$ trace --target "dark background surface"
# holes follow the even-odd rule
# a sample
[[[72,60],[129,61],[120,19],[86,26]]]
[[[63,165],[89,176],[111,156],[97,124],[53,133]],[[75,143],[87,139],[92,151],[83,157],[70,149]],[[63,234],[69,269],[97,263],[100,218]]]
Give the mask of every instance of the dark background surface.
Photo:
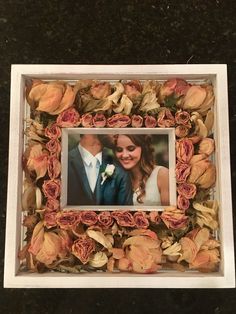
[[[231,144],[232,187],[234,216],[236,212],[236,168],[235,164],[236,144],[236,0],[209,0],[171,1],[163,0],[95,1],[66,1],[0,0],[0,125],[1,129],[0,152],[1,159],[0,188],[0,275],[2,288],[5,228],[7,180],[8,144],[10,77],[10,64],[177,64],[224,63],[228,64],[229,98],[229,113]],[[132,313],[234,313],[236,306],[236,289],[230,289],[184,289],[77,289],[28,289],[0,289],[0,313]]]

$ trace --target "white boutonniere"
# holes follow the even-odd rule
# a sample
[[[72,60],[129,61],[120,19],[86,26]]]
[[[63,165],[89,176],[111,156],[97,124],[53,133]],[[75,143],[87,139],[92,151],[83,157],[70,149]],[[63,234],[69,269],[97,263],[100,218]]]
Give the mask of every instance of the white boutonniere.
[[[101,173],[102,181],[101,180],[101,185],[103,185],[103,184],[107,178],[111,177],[113,175],[115,168],[116,167],[112,164],[107,164],[106,168],[105,168],[104,172]]]

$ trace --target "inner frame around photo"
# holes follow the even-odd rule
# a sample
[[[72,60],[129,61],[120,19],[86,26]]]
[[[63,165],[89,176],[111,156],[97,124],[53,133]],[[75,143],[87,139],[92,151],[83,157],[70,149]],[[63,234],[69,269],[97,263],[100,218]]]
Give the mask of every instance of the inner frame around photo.
[[[61,194],[61,208],[65,210],[75,209],[80,210],[97,210],[95,211],[104,210],[123,210],[121,209],[152,211],[156,210],[160,211],[164,209],[166,206],[159,204],[146,205],[138,204],[134,205],[116,204],[111,204],[107,205],[101,204],[99,205],[86,203],[81,205],[71,203],[68,199],[68,155],[71,148],[78,151],[78,147],[80,136],[86,134],[103,135],[130,135],[151,135],[154,141],[162,140],[164,149],[167,148],[166,151],[159,152],[156,146],[154,147],[154,160],[157,159],[158,153],[163,153],[164,157],[161,162],[158,157],[158,166],[166,166],[169,170],[169,205],[176,205],[176,191],[175,168],[175,128],[98,128],[62,128],[62,145],[61,162],[62,166],[61,177],[61,184],[62,189]],[[87,178],[85,178],[86,173],[80,163],[80,169],[83,174],[82,184],[84,184],[87,191],[90,189]],[[116,164],[119,163],[114,156]],[[110,181],[109,177],[104,180]],[[99,184],[101,186],[101,178]]]

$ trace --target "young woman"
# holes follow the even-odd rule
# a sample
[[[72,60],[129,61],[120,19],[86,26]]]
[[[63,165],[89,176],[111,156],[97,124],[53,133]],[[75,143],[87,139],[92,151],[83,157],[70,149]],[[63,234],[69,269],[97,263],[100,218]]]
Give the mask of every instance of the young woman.
[[[130,172],[134,194],[133,195],[133,201],[134,205],[144,205],[148,206],[169,205],[169,171],[165,167],[156,165],[154,161],[153,150],[151,143],[151,135],[146,135],[120,134],[115,136],[115,155],[124,169]]]

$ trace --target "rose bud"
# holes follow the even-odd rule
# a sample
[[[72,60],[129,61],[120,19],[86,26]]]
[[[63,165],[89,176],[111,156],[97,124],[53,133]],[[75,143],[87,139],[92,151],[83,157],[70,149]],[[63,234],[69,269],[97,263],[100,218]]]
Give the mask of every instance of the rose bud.
[[[48,143],[47,141],[46,147],[51,154],[54,154],[59,155],[59,154],[61,151],[61,145],[59,141],[57,140],[55,140],[51,139]]]
[[[111,94],[111,87],[110,83],[106,82],[102,82],[102,83],[93,84],[90,90],[92,96],[96,99],[101,99],[105,98]]]
[[[131,213],[127,211],[116,211],[112,212],[112,217],[116,220],[117,224],[123,227],[133,227],[135,226],[135,222],[133,217]]]
[[[178,162],[176,166],[176,170],[175,171],[176,175],[176,179],[177,183],[181,183],[186,182],[187,179],[190,174],[191,170],[191,166],[189,164],[185,163]]]
[[[141,81],[135,80],[129,82],[124,84],[124,93],[132,100],[133,100],[139,96],[141,95],[142,90],[142,86],[140,82]]]
[[[149,222],[147,218],[145,213],[143,212],[136,212],[133,217],[134,217],[134,220],[137,228],[140,228],[144,229],[148,228],[149,224]]]
[[[48,160],[48,174],[51,180],[52,179],[56,179],[59,175],[61,171],[61,164],[59,160],[54,156],[50,156]]]
[[[61,183],[60,180],[56,179],[52,180],[45,180],[42,187],[43,192],[46,197],[50,199],[50,198],[57,199],[60,194],[61,187]]]
[[[190,128],[191,127],[190,118],[190,114],[188,112],[184,111],[180,111],[176,112],[175,116],[175,120],[177,124],[183,125]]]
[[[212,154],[215,148],[215,143],[213,139],[209,138],[205,138],[200,142],[199,147],[198,153],[200,154],[204,154],[208,155],[208,156]]]
[[[138,128],[142,127],[143,121],[143,120],[142,116],[138,115],[132,115],[131,119],[131,123],[132,127],[134,127]]]
[[[188,163],[192,157],[194,153],[194,147],[191,140],[190,140],[186,138],[185,139],[181,139],[177,141],[176,142],[176,156],[179,161],[184,163]]]
[[[145,127],[150,128],[155,128],[157,124],[157,123],[156,119],[152,116],[148,115],[146,115],[144,121],[144,123]]]
[[[81,122],[82,126],[86,128],[90,128],[93,127],[93,118],[92,114],[88,113],[84,114],[83,114],[81,118]]]
[[[75,94],[72,87],[64,82],[58,82],[52,82],[48,83],[42,82],[38,82],[37,84],[33,84],[32,88],[29,93],[28,100],[31,106],[37,105],[37,110],[46,112],[52,115],[57,115],[72,106],[75,98]]]
[[[103,228],[107,229],[107,228],[111,227],[114,221],[113,217],[112,217],[110,212],[109,211],[105,211],[98,214],[98,219],[99,225]]]
[[[55,140],[61,137],[61,128],[56,125],[56,123],[53,123],[51,124],[45,128],[45,136],[46,136],[51,139]]]
[[[178,193],[183,196],[187,199],[193,199],[195,197],[197,189],[196,190],[196,185],[184,182],[184,183],[178,185],[177,190]]]
[[[81,221],[82,223],[87,225],[90,226],[96,224],[98,220],[98,218],[97,214],[93,211],[83,211],[81,214]]]
[[[89,260],[89,258],[91,254],[95,249],[95,244],[94,240],[90,238],[85,235],[82,235],[73,243],[72,248],[72,254],[76,256],[83,264],[86,264]]]
[[[176,78],[168,80],[162,85],[162,86],[160,90],[159,97],[162,102],[165,98],[165,97],[175,94],[177,98],[178,97],[186,94],[187,90],[190,88],[190,84],[188,84],[185,80]]]
[[[184,210],[184,211],[188,209],[190,205],[189,199],[188,199],[181,195],[178,195],[177,202],[177,207],[182,210]]]
[[[79,223],[81,219],[80,218],[80,213],[75,211],[66,211],[62,212],[58,212],[56,217],[57,223],[60,227],[61,229],[66,230],[70,230],[74,225]]]
[[[173,127],[175,124],[175,119],[170,110],[166,108],[162,108],[160,112],[158,114],[157,123],[159,127],[166,128]]]
[[[131,120],[129,116],[121,114],[118,113],[107,119],[107,127],[113,128],[118,127],[116,128],[123,127],[127,127],[131,122]]]
[[[206,89],[201,87],[201,86],[194,85],[189,88],[183,100],[181,107],[185,110],[198,110],[201,106],[206,98],[207,94]]]
[[[93,123],[94,127],[105,127],[106,125],[106,118],[104,114],[102,113],[96,113],[94,117],[93,118]]]
[[[67,128],[72,127],[79,126],[80,122],[80,116],[78,112],[73,108],[70,108],[60,113],[56,121],[58,126]]]
[[[187,136],[189,132],[189,128],[183,125],[178,125],[175,129],[175,133],[177,137],[182,138]]]

